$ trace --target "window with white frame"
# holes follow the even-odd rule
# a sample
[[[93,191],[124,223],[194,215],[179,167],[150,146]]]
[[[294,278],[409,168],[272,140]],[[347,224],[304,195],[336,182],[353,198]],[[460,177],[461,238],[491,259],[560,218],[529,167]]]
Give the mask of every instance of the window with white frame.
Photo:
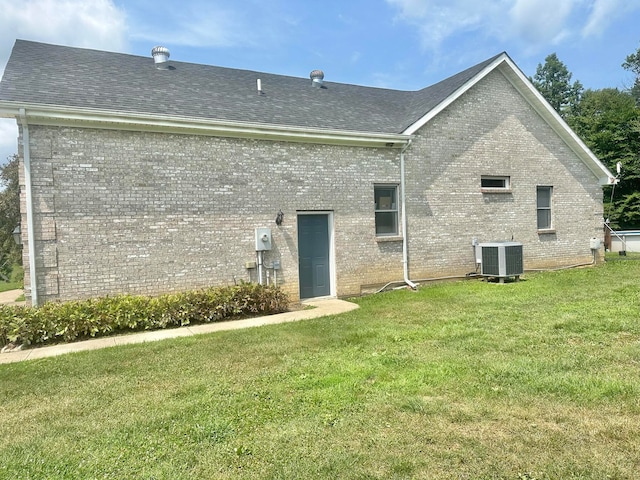
[[[375,227],[377,236],[395,236],[399,234],[398,227],[398,187],[395,185],[376,185],[374,188],[375,214]]]
[[[481,190],[502,191],[510,191],[511,186],[510,183],[510,176],[487,176],[483,175],[481,178]]]
[[[538,230],[550,230],[553,228],[552,219],[552,199],[553,187],[549,186],[537,186],[537,226]]]

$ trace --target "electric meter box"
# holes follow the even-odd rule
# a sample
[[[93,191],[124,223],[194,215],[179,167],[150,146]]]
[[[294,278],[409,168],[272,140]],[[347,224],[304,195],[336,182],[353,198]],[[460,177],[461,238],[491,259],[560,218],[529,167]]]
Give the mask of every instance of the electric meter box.
[[[256,228],[255,233],[255,251],[267,251],[272,249],[272,242],[271,229],[267,227],[261,228]]]
[[[601,246],[601,240],[598,238],[594,237],[590,239],[590,248],[593,250],[599,250]]]

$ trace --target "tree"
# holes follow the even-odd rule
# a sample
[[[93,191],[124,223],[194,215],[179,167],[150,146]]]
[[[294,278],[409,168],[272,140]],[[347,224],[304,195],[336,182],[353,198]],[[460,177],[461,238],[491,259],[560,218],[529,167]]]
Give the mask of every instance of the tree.
[[[21,264],[21,247],[15,243],[12,233],[14,229],[20,222],[19,166],[17,154],[8,158],[8,162],[4,166],[0,166],[0,278],[6,278],[12,267],[17,264]]]
[[[544,65],[538,64],[534,77],[530,79],[534,85],[543,96],[560,115],[565,119],[572,115],[580,101],[583,90],[582,84],[578,81],[571,84],[572,75],[568,70],[564,63],[559,60],[555,52],[546,57]]]
[[[631,93],[613,88],[592,91],[588,90],[584,92],[579,107],[569,121],[570,125],[594,153],[610,170],[615,172],[617,163],[621,162],[622,174],[620,183],[616,186],[612,204],[605,203],[605,216],[610,217],[612,227],[626,229],[640,227],[640,111]],[[605,194],[605,202],[611,201],[611,188]]]
[[[632,72],[636,75],[634,85],[630,88],[630,92],[634,97],[638,105],[640,105],[640,47],[636,52],[627,56],[625,61],[622,65],[623,68]]]

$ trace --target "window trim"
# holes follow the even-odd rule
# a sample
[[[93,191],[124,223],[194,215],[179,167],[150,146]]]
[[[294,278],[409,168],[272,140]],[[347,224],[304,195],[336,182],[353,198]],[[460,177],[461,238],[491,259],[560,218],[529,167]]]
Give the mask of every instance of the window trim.
[[[553,185],[536,185],[536,221],[537,231],[542,234],[555,233],[555,230],[553,218],[554,205],[553,196]],[[549,207],[540,207],[539,202],[539,192],[543,189],[548,190],[549,194]],[[540,227],[539,217],[539,213],[543,210],[549,212],[549,225],[544,227]]]
[[[511,184],[511,180],[510,176],[504,175],[481,175],[480,181],[481,191],[483,193],[512,193]],[[483,180],[494,181],[498,181],[502,182],[503,186],[483,186]]]
[[[375,236],[378,241],[392,241],[402,239],[402,236],[400,230],[400,213],[399,200],[399,185],[392,183],[377,183],[373,185],[374,201],[374,224]],[[378,233],[378,223],[377,219],[378,213],[391,213],[395,214],[395,219],[394,232],[388,233]],[[393,189],[393,195],[391,203],[391,206],[395,205],[395,208],[381,209],[375,208],[378,206],[376,200],[376,193],[377,189]]]

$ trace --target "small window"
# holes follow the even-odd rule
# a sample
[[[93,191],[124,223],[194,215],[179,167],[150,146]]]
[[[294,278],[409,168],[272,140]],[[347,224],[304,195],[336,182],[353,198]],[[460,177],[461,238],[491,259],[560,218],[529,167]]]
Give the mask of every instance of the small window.
[[[510,176],[481,176],[481,189],[502,190],[510,190]]]
[[[538,230],[550,230],[553,228],[552,221],[552,186],[537,186],[537,226]]]
[[[397,192],[397,186],[374,186],[375,214],[375,221],[376,235],[381,236],[387,236],[398,235],[398,215]]]

